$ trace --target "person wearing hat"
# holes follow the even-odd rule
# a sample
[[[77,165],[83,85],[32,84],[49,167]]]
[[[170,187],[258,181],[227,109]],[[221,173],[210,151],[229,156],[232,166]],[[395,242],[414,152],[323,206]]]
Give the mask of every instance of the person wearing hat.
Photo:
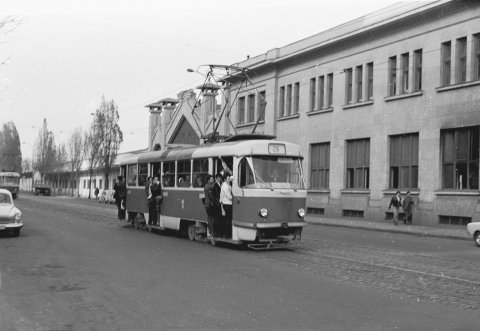
[[[392,206],[394,207],[393,210],[393,219],[394,225],[397,225],[398,224],[399,212],[399,208],[401,207],[402,203],[400,195],[400,191],[397,191],[395,195],[395,196],[392,197],[388,208],[390,210]]]

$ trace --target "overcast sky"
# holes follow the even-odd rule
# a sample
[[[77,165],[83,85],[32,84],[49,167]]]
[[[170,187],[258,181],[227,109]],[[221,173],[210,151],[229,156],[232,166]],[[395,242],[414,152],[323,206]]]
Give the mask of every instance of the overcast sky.
[[[203,64],[231,64],[266,52],[270,49],[283,46],[399,2],[387,0],[338,0],[332,1],[310,0],[236,0],[179,0],[157,1],[54,0],[1,0],[1,17],[17,15],[23,22],[17,29],[6,35],[0,34],[0,62],[8,58],[8,62],[0,67],[0,124],[13,120],[19,132],[24,158],[30,158],[42,121],[46,117],[49,129],[55,133],[57,142],[66,143],[75,126],[87,129],[92,120],[91,113],[98,109],[103,94],[108,100],[113,99],[119,107],[120,125],[125,137],[120,152],[148,147],[148,112],[145,105],[163,98],[176,97],[178,92],[196,87],[203,82],[203,77],[195,73],[188,73],[186,68],[195,68]]]

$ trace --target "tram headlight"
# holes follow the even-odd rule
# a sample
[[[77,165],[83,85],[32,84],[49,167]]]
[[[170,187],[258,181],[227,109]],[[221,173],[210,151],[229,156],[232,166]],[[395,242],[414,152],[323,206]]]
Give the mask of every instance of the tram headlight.
[[[302,208],[301,207],[298,211],[298,215],[303,218],[305,215],[305,210]]]
[[[268,210],[265,208],[261,208],[259,212],[259,215],[264,218],[266,218],[268,215]]]

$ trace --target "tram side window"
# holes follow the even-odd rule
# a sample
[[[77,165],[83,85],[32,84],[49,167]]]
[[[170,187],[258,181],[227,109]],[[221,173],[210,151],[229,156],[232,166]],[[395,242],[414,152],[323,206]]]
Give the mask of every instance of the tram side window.
[[[194,159],[193,162],[193,187],[204,187],[207,181],[208,171],[208,159]]]
[[[128,165],[127,170],[127,185],[130,186],[137,186],[137,175],[138,173],[137,168],[138,168],[136,164],[134,165]]]
[[[177,175],[178,187],[190,187],[191,185],[191,161],[189,160],[179,160],[181,161],[177,161]]]
[[[162,183],[164,187],[174,187],[175,185],[175,164],[174,160],[169,162],[164,162],[163,164],[163,168],[164,174]]]
[[[138,167],[138,186],[146,186],[147,182],[148,170],[148,164],[139,164]]]
[[[152,167],[151,171],[152,177],[158,177],[158,179],[160,179],[162,178],[161,173],[161,163],[159,162],[155,162],[157,163],[152,163],[151,167]]]
[[[244,158],[240,161],[239,168],[239,180],[238,182],[240,187],[244,187],[248,185],[254,184],[254,178],[253,173],[250,167],[246,158]]]

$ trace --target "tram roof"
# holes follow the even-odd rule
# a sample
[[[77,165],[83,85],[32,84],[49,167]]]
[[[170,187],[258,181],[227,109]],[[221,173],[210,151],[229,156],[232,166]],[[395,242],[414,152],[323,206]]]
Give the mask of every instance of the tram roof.
[[[0,176],[18,177],[20,177],[20,174],[16,172],[7,172],[1,171],[0,174]]]
[[[254,155],[268,155],[301,157],[299,145],[287,142],[266,139],[264,140],[245,140],[217,143],[192,147],[168,149],[163,151],[153,151],[140,154],[127,158],[122,162],[123,164],[155,162],[169,160],[197,158],[203,158],[219,156],[231,156]],[[277,154],[269,153],[269,145],[285,145],[285,153]]]

